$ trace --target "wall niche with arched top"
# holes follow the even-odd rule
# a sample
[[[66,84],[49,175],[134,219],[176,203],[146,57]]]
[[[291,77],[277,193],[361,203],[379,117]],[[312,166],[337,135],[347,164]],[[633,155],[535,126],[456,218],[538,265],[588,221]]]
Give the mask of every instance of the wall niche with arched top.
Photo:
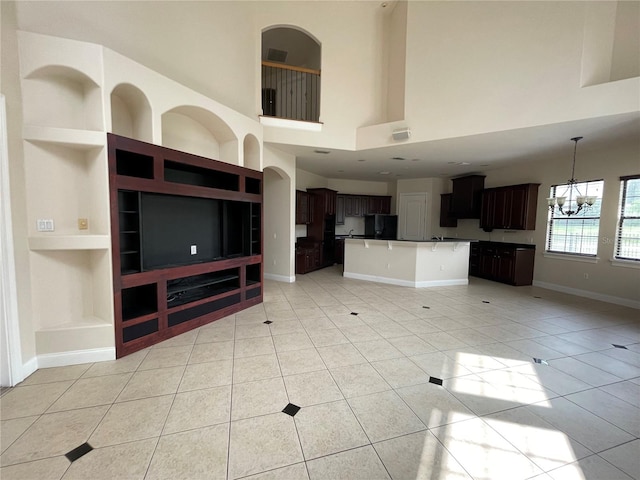
[[[148,100],[145,94],[138,88],[130,84],[120,84],[111,92],[111,109],[112,133],[123,136],[143,141],[149,142],[153,141],[152,130],[152,111]]]
[[[253,135],[249,134],[245,136],[243,143],[243,150],[244,166],[254,170],[261,171],[260,145],[258,139]]]
[[[50,65],[38,69],[28,75],[23,82],[24,114],[25,125],[74,129],[79,130],[103,130],[100,87],[92,79],[82,72],[66,66]]]
[[[162,116],[162,145],[166,147],[205,157],[223,161],[229,163],[238,164],[238,146],[237,138],[229,126],[219,117],[210,111],[197,106],[180,106],[165,112]]]

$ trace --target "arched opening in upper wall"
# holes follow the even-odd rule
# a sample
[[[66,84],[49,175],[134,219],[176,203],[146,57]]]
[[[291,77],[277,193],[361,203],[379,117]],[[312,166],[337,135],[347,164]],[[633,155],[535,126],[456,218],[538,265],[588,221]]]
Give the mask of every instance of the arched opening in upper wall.
[[[262,31],[262,111],[264,116],[313,122],[319,122],[320,107],[321,43],[314,37],[296,26],[271,26]]]
[[[111,94],[111,131],[115,134],[151,143],[153,141],[152,112],[150,104],[145,94],[139,89],[133,85],[129,84],[120,84],[114,88]]]
[[[238,164],[238,142],[237,137],[225,121],[211,111],[195,106],[180,106],[165,112],[162,116],[162,145],[167,147],[205,157],[223,161],[229,163]]]

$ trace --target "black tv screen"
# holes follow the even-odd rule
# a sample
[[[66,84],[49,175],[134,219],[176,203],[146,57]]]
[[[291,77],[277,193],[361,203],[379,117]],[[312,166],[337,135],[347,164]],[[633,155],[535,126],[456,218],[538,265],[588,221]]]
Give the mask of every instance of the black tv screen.
[[[142,192],[141,200],[142,267],[144,271],[154,269],[212,261],[222,256],[220,201],[214,199],[147,193]],[[194,245],[196,253],[192,253]]]

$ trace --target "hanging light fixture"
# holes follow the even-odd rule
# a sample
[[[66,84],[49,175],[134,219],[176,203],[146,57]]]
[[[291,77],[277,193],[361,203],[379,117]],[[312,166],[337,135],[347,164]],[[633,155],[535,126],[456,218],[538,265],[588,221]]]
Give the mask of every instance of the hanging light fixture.
[[[567,216],[571,216],[587,210],[595,204],[598,196],[587,196],[581,194],[577,186],[578,182],[575,177],[575,170],[577,143],[584,137],[575,137],[570,140],[575,142],[571,178],[566,185],[566,189],[563,196],[555,196],[547,199],[549,208],[553,214],[557,205],[559,213]]]

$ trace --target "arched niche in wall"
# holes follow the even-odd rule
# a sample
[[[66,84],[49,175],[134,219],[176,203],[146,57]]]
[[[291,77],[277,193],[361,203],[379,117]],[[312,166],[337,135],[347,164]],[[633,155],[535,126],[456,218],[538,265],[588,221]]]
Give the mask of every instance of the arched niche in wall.
[[[291,177],[283,170],[277,167],[265,167],[263,173],[263,195],[264,229],[263,233],[264,243],[264,264],[265,277],[285,281],[292,281],[294,269],[293,262],[293,246],[292,233],[293,189]]]
[[[245,136],[243,144],[243,148],[244,166],[251,169],[259,171],[261,170],[260,147],[259,140],[254,136],[250,134]]]
[[[111,92],[111,111],[112,133],[139,140],[149,142],[153,142],[152,129],[152,111],[148,100],[144,93],[136,87],[130,84],[120,84]]]
[[[50,65],[38,69],[29,74],[23,82],[24,121],[25,125],[99,131],[103,129],[100,87],[96,82],[82,72],[66,66]]]
[[[238,165],[238,141],[233,131],[222,119],[210,111],[200,107],[190,106],[180,106],[166,112],[162,115],[162,146]]]

